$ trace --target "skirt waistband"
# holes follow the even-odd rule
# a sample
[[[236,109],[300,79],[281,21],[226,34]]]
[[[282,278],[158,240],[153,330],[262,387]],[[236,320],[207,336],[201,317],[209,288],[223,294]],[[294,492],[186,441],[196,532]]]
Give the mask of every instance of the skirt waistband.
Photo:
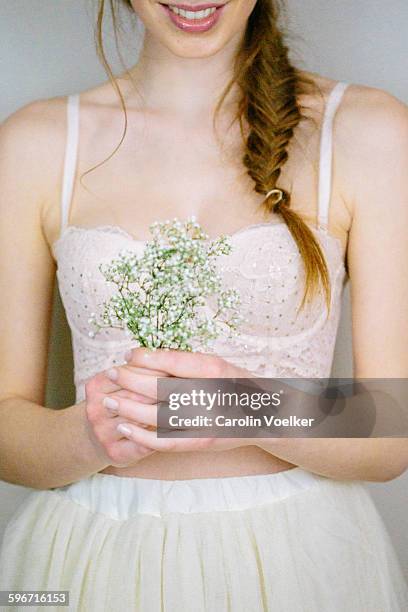
[[[52,490],[63,495],[92,511],[101,513],[117,520],[124,520],[136,514],[145,514],[159,517],[171,513],[196,513],[220,511],[243,510],[271,503],[310,488],[323,481],[328,481],[326,477],[309,472],[299,467],[295,467],[284,471],[265,475],[179,480],[171,481],[117,476],[109,474],[96,473],[87,478],[62,487],[58,487]]]

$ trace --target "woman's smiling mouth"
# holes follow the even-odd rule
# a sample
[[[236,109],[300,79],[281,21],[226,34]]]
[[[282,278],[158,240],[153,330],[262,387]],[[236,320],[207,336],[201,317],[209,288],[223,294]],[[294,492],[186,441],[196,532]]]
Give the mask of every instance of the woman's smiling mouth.
[[[160,3],[164,10],[176,27],[186,32],[198,33],[207,31],[214,27],[220,16],[225,5],[213,3],[200,4],[195,6],[184,4],[168,4]]]

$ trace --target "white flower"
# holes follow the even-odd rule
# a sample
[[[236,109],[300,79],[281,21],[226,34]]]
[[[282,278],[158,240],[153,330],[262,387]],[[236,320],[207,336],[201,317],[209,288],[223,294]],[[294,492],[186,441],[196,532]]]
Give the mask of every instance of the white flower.
[[[201,344],[204,348],[208,341],[215,338],[226,329],[231,333],[235,333],[242,318],[238,311],[240,304],[240,297],[234,289],[224,288],[214,262],[219,255],[227,254],[232,250],[226,237],[222,236],[216,240],[210,240],[193,217],[183,223],[176,219],[153,223],[149,228],[154,238],[146,244],[142,256],[132,252],[122,250],[117,258],[108,264],[101,264],[99,269],[107,281],[116,285],[119,291],[103,304],[103,310],[100,321],[96,320],[94,312],[89,320],[98,331],[104,327],[114,327],[122,329],[141,346],[152,348],[178,348],[184,350],[194,350],[193,345]],[[212,318],[206,318],[200,310],[212,296],[217,296],[218,310]]]

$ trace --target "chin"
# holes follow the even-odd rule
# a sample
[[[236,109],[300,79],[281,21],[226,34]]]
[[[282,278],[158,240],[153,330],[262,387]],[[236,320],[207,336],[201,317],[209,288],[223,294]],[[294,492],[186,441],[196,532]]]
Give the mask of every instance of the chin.
[[[166,46],[169,51],[174,55],[181,58],[189,59],[204,59],[215,55],[228,45],[229,41],[228,39],[214,39],[214,36],[212,40],[188,41],[180,41],[168,40]]]

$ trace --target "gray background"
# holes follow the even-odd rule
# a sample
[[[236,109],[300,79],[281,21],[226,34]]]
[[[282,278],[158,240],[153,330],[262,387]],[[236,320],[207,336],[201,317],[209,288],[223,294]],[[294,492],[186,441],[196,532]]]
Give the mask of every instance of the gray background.
[[[408,2],[404,0],[288,0],[288,25],[292,34],[290,39],[294,57],[304,67],[332,78],[383,88],[408,103],[408,45],[406,41],[408,28]],[[0,71],[1,77],[0,120],[31,100],[80,91],[106,79],[97,59],[93,42],[93,20],[95,3],[90,0],[0,0]],[[62,407],[74,403],[72,384],[72,359],[69,334],[58,292],[56,288],[54,314],[50,353],[47,405]],[[368,486],[383,517],[408,577],[408,497],[407,493],[408,473],[387,484],[372,483]],[[333,376],[351,376],[352,367],[349,293],[346,289],[333,370]],[[6,523],[30,489],[0,482],[0,537]],[[133,44],[124,55],[133,58],[137,45]],[[137,31],[132,30],[133,40],[137,40]]]

